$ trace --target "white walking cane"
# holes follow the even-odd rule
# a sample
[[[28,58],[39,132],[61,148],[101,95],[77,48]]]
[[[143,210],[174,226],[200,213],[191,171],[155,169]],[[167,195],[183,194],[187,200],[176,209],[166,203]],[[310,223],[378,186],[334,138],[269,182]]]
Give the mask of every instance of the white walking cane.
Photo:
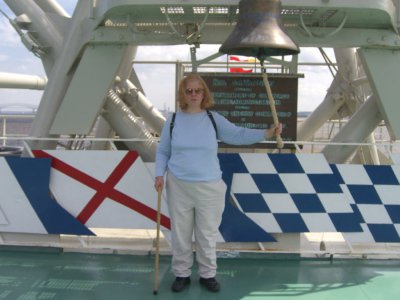
[[[154,281],[154,285],[153,294],[157,295],[158,291],[158,279],[159,259],[159,253],[160,233],[161,213],[161,189],[162,191],[161,187],[158,191],[157,208],[157,225],[156,236],[155,245],[156,249],[155,256],[155,264]]]

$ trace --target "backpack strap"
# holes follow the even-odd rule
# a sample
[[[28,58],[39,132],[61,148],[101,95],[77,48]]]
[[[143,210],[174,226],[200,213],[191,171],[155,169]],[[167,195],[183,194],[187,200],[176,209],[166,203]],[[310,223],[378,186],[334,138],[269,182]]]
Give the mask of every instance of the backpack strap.
[[[215,131],[216,135],[216,137],[218,137],[218,133],[216,123],[214,118],[211,112],[212,111],[206,110],[207,114],[211,121]],[[171,119],[170,126],[170,138],[172,138],[172,133],[174,126],[176,116],[176,112],[174,112]]]
[[[218,136],[218,132],[215,120],[211,112],[212,111],[206,110],[207,114],[211,121],[215,131],[216,135],[217,138]]]
[[[170,126],[170,138],[172,138],[172,133],[174,126],[176,114],[176,112],[174,112],[171,119]]]

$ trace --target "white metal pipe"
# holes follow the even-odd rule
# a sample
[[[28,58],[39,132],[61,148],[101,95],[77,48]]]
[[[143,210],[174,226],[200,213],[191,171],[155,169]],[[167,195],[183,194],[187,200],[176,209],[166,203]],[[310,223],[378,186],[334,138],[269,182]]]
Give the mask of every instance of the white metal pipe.
[[[29,134],[35,137],[49,137],[49,132],[55,116],[66,92],[68,86],[72,78],[73,74],[67,72],[71,66],[72,56],[77,53],[81,46],[81,22],[88,16],[88,7],[86,1],[79,1],[77,5],[76,12],[71,21],[69,29],[66,34],[63,48],[61,53],[57,58],[48,77],[51,79],[44,92]],[[56,147],[56,143],[52,141],[32,141],[30,145],[32,149],[52,149]]]
[[[321,103],[313,112],[299,127],[297,137],[298,140],[310,140],[318,129],[322,127],[324,123],[337,113],[344,104],[352,99],[353,97],[354,90],[350,83],[357,77],[357,73],[356,52],[354,48],[334,48],[338,68],[338,72],[335,77],[330,86],[324,100]]]
[[[382,120],[382,117],[376,102],[374,96],[370,96],[360,108],[347,123],[337,135],[333,138],[331,142],[336,143],[347,143],[345,142],[359,143],[363,142],[372,133]],[[350,146],[344,145],[340,146],[334,145],[327,145],[322,152],[329,163],[344,163],[354,152],[357,148],[357,146]]]
[[[23,14],[27,14],[31,22],[31,30],[35,30],[35,38],[39,41],[42,46],[49,47],[53,50],[50,54],[54,60],[60,53],[62,49],[63,38],[60,32],[56,27],[52,21],[36,3],[32,0],[19,1],[11,0],[4,0],[10,8],[17,16]]]
[[[335,115],[344,102],[344,98],[340,96],[340,82],[343,80],[338,77],[336,77],[333,81],[324,100],[320,104],[309,116],[306,120],[299,125],[297,136],[297,140],[307,141],[312,139],[313,136],[316,131],[323,126],[325,122]]]
[[[102,116],[106,119],[121,138],[126,139],[134,138],[147,139],[143,142],[125,142],[129,149],[136,150],[145,162],[154,162],[157,144],[150,132],[149,132],[140,124],[140,119],[136,117],[114,91],[110,90],[106,100]]]
[[[164,125],[166,119],[159,111],[136,87],[131,81],[125,80],[123,83],[123,87],[126,92],[121,97],[130,108],[136,115],[141,116],[149,127],[151,127],[156,133],[161,134],[162,129]]]
[[[338,73],[346,82],[350,82],[357,78],[357,70],[356,49],[354,48],[334,48],[334,51],[336,59],[339,72]]]
[[[69,18],[70,16],[58,2],[54,0],[34,0],[35,2],[41,9],[47,13],[53,13],[63,17]]]
[[[355,87],[358,87],[363,85],[367,83],[368,83],[368,78],[365,76],[361,76],[361,77],[353,79],[354,80],[350,83]]]
[[[375,142],[376,142],[375,138],[373,133],[367,137],[366,142],[372,144],[372,146],[368,146],[369,155],[370,155],[372,163],[375,165],[380,165],[380,161],[377,147]]]
[[[118,76],[123,79],[130,78],[130,76],[132,72],[132,62],[135,58],[137,53],[138,47],[136,46],[131,45],[127,45],[123,55],[122,56],[120,64],[116,73],[116,76]]]
[[[124,53],[122,56],[120,64],[116,73],[116,82],[119,83],[117,79],[124,78],[129,78],[130,74],[132,74],[132,62],[136,55],[137,51],[137,47],[129,45],[124,49]],[[111,128],[109,123],[101,116],[99,116],[95,133],[95,137],[98,138],[111,137],[115,134],[113,129]],[[108,148],[110,143],[104,142],[97,142],[91,144],[91,149],[95,150],[95,149],[99,150]]]
[[[25,75],[21,74],[11,73],[0,72],[0,88],[21,89],[27,89],[42,90],[46,87],[47,81],[47,77],[42,77],[35,75]]]
[[[353,111],[352,108],[356,108],[360,105],[357,101],[356,95],[358,95],[361,91],[362,85],[368,83],[367,77],[359,73],[359,68],[357,62],[357,53],[355,48],[335,48],[334,50],[337,61],[338,67],[340,71],[339,75],[341,76],[346,83],[348,83],[349,87],[347,92],[350,96],[346,98],[347,107],[350,111],[350,113],[354,113],[354,109]],[[361,146],[359,155],[363,155],[363,163],[372,163],[379,166],[380,162],[378,152],[376,145],[374,145],[375,141],[373,133],[371,133],[365,140],[373,145],[371,146]]]

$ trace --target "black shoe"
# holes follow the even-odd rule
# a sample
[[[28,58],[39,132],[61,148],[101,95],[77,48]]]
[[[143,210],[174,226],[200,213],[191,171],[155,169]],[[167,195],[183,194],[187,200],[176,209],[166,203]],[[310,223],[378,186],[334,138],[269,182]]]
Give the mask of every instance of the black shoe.
[[[200,284],[204,285],[209,291],[214,292],[218,292],[220,289],[220,285],[214,277],[212,278],[200,278]]]
[[[190,281],[190,277],[176,277],[176,278],[171,287],[172,291],[177,292],[181,292],[186,286],[190,284],[191,280]]]

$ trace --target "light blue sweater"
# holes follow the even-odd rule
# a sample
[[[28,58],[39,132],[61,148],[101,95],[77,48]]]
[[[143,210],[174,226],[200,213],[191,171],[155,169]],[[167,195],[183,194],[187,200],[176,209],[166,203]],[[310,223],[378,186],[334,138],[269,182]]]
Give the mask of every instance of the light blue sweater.
[[[194,182],[201,181],[209,182],[219,180],[222,174],[217,154],[218,152],[218,145],[215,130],[209,117],[205,111],[198,113],[193,113],[177,112],[171,140],[170,135],[170,125],[172,114],[168,116],[162,131],[156,155],[156,176],[164,176],[167,169],[176,177],[181,180]],[[224,117],[216,112],[212,112],[217,127],[218,135],[218,139],[228,144],[237,145],[251,144],[265,140],[265,133],[264,129],[252,129],[236,126],[230,122]]]

